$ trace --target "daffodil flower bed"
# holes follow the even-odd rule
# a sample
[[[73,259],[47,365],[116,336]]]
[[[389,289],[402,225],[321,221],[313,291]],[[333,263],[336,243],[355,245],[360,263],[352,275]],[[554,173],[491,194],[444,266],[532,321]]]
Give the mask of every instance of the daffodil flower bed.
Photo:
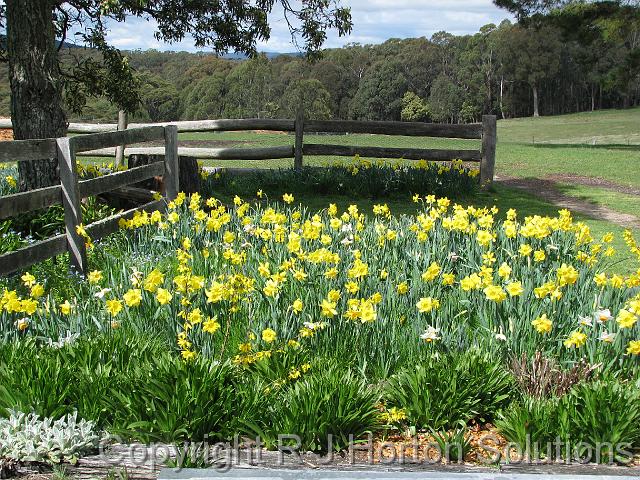
[[[365,354],[375,363],[384,338],[402,343],[402,357],[430,349],[475,346],[517,353],[541,349],[566,360],[588,357],[591,361],[614,360],[622,364],[637,365],[640,272],[625,277],[606,273],[607,258],[613,255],[611,234],[595,242],[586,225],[573,221],[569,212],[561,210],[557,218],[531,217],[520,220],[512,209],[501,223],[496,220],[497,209],[464,208],[444,198],[413,198],[425,206],[418,216],[394,218],[386,205],[377,205],[369,218],[353,206],[341,213],[333,204],[319,214],[299,209],[248,203],[237,197],[231,209],[212,198],[203,201],[197,193],[188,200],[182,195],[169,205],[168,213],[142,213],[120,226],[133,231],[137,251],[113,260],[97,251],[95,263],[104,265],[87,275],[91,290],[87,298],[71,298],[52,306],[42,282],[27,273],[23,277],[24,288],[4,291],[0,299],[4,335],[55,335],[83,322],[101,330],[128,324],[144,330],[155,324],[168,324],[177,334],[177,345],[185,359],[234,353],[235,362],[249,364],[277,348],[295,347],[330,352],[338,341],[350,346],[353,355]],[[639,252],[630,232],[625,237],[634,256]],[[283,198],[291,203],[294,197],[286,193]],[[58,332],[50,330],[52,324],[59,325]]]
[[[365,214],[354,205],[340,212],[334,204],[317,213],[294,207],[294,196],[287,193],[280,204],[236,198],[231,206],[212,198],[179,195],[166,212],[142,213],[120,224],[125,233],[91,247],[92,270],[73,296],[57,300],[47,289],[47,280],[25,272],[18,287],[0,290],[0,333],[5,342],[109,335],[150,336],[161,342],[175,359],[185,365],[223,365],[241,377],[260,378],[258,392],[299,404],[301,412],[313,408],[315,389],[348,387],[350,398],[359,393],[367,428],[352,427],[361,433],[376,423],[409,423],[425,429],[435,420],[434,401],[418,402],[423,386],[448,380],[440,360],[466,351],[478,354],[456,366],[460,382],[441,401],[457,397],[467,413],[451,407],[451,419],[439,417],[438,429],[477,417],[490,418],[504,407],[512,386],[506,365],[511,357],[541,351],[566,366],[583,359],[627,380],[637,375],[640,364],[640,271],[627,276],[608,273],[612,234],[595,240],[585,224],[574,221],[566,209],[553,218],[536,216],[521,218],[511,209],[501,221],[497,209],[462,207],[445,198],[413,196],[422,207],[419,215],[394,217],[384,203]],[[287,417],[274,402],[262,416],[287,429],[301,423],[299,418]],[[378,391],[370,384],[390,378],[394,393],[368,394]],[[630,232],[624,235],[633,259],[640,259],[640,250]],[[488,393],[477,393],[489,383],[481,377],[491,371],[497,386]],[[340,427],[343,434],[353,425],[347,421]],[[333,413],[341,410],[338,404],[326,407]],[[307,445],[322,445],[314,436]],[[424,366],[416,373],[410,372],[416,364]]]
[[[345,194],[351,197],[376,198],[399,196],[406,198],[407,193],[430,194],[441,196],[457,197],[473,194],[478,188],[478,169],[469,167],[459,160],[441,163],[422,161],[413,162],[384,160],[370,161],[356,156],[353,160],[346,162],[338,162],[322,167],[307,166],[299,170],[289,169],[275,169],[231,174],[223,170],[212,175],[203,170],[203,192],[220,195],[252,195],[259,188],[269,195],[286,191],[296,194],[300,193],[329,194]]]

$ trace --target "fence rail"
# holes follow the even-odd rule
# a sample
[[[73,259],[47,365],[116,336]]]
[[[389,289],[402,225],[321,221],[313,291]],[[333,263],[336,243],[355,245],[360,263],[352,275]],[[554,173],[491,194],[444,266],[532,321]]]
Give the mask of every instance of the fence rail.
[[[229,119],[169,122],[154,124],[147,124],[143,134],[130,132],[140,132],[143,124],[130,124],[128,130],[122,130],[127,124],[84,124],[70,123],[69,133],[95,133],[119,130],[121,142],[108,149],[96,136],[81,143],[83,148],[76,151],[81,155],[100,157],[116,157],[135,154],[157,155],[163,153],[163,147],[130,147],[125,150],[125,146],[153,139],[154,133],[168,126],[174,126],[180,132],[203,132],[261,130],[295,132],[295,142],[293,146],[253,148],[196,148],[180,147],[177,155],[216,160],[260,160],[294,158],[294,168],[302,168],[304,156],[352,156],[356,154],[366,157],[437,161],[463,160],[469,162],[480,162],[480,183],[484,188],[491,187],[494,177],[496,140],[496,116],[484,115],[481,123],[458,125],[411,122],[331,120],[307,120],[300,110],[295,119]],[[460,150],[374,147],[313,144],[304,143],[304,134],[321,132],[414,136],[466,139],[481,139],[481,150]],[[48,143],[30,146],[35,155],[52,147]],[[0,127],[11,127],[10,120],[0,118]],[[0,162],[4,158],[10,159],[0,152]]]
[[[177,130],[176,126],[159,127],[159,126],[65,138],[0,142],[0,161],[33,161],[49,158],[57,158],[60,174],[60,185],[0,197],[0,219],[58,204],[64,205],[65,233],[54,236],[9,253],[0,256],[0,275],[10,274],[52,257],[68,251],[71,263],[78,271],[87,272],[87,264],[85,239],[80,236],[76,227],[82,224],[81,198],[107,192],[160,175],[164,175],[165,199],[151,202],[141,206],[109,217],[86,226],[85,230],[91,238],[97,240],[117,230],[121,219],[133,216],[135,212],[162,209],[166,202],[175,198],[178,191],[178,173]],[[97,148],[116,146],[124,142],[140,143],[159,139],[164,140],[164,161],[138,167],[132,169],[82,181],[78,180],[76,153]]]

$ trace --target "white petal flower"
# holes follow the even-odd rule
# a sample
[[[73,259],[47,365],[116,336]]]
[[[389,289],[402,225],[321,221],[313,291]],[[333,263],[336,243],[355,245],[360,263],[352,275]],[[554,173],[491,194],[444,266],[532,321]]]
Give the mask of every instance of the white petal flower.
[[[432,342],[440,339],[439,333],[440,331],[441,330],[432,326],[429,326],[426,330],[421,336],[420,334],[420,338],[426,342]]]
[[[579,316],[578,319],[578,323],[583,326],[587,326],[592,327],[593,325],[593,319],[590,317],[583,316]]]
[[[612,320],[613,318],[609,309],[603,309],[601,310],[597,310],[594,314],[594,318],[597,322],[601,322],[603,323],[607,321]]]
[[[615,334],[613,333],[609,333],[606,331],[605,331],[600,335],[599,340],[600,340],[607,343],[611,343],[613,342],[615,338]]]

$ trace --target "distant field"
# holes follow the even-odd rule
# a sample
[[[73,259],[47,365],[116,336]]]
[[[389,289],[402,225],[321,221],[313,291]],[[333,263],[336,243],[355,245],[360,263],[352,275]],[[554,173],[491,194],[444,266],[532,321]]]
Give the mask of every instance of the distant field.
[[[499,122],[499,134],[502,142],[531,144],[538,143],[600,145],[613,145],[640,144],[640,108],[624,110],[608,110],[548,117],[511,119]]]

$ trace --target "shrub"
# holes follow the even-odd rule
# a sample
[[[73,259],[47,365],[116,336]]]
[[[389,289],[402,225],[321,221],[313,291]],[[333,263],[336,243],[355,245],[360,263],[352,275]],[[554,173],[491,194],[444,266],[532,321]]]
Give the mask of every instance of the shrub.
[[[570,393],[562,398],[559,405],[559,415],[565,420],[560,422],[562,429],[559,436],[570,439],[576,449],[583,443],[595,447],[600,446],[599,452],[586,450],[574,451],[574,455],[589,456],[591,461],[609,462],[614,461],[629,462],[628,454],[622,451],[640,445],[640,395],[634,387],[610,380],[579,384]]]
[[[348,370],[343,370],[336,367],[330,367],[307,376],[287,388],[273,407],[273,419],[270,430],[272,438],[280,434],[299,435],[302,449],[314,451],[328,451],[331,447],[337,451],[348,447],[350,434],[355,440],[367,433],[375,430],[380,426],[378,408],[379,392]],[[333,441],[328,441],[331,434]]]
[[[462,354],[454,354],[443,357],[432,356],[424,364],[405,368],[389,380],[385,396],[392,405],[406,410],[409,422],[421,429],[429,428],[436,430],[453,428],[461,422],[466,422],[473,418],[484,420],[491,417],[508,402],[513,383],[509,374],[498,364],[492,363],[487,356],[474,352]]]
[[[560,396],[566,393],[575,385],[592,377],[598,366],[590,365],[583,359],[577,362],[569,369],[562,369],[554,359],[546,356],[538,351],[531,359],[525,354],[513,359],[511,367],[514,376],[522,392],[530,396],[540,398],[547,398],[551,396]]]
[[[234,420],[236,413],[236,398],[234,385],[233,368],[228,364],[220,364],[204,359],[186,362],[174,356],[164,355],[143,366],[139,366],[127,380],[129,388],[111,392],[112,397],[106,400],[106,405],[114,414],[114,418],[109,428],[111,432],[121,434],[144,442],[155,441],[175,442],[185,440],[202,441],[206,439],[221,440],[230,436],[233,432]]]
[[[41,347],[32,341],[3,346],[0,350],[0,409],[8,410],[15,407],[42,415],[57,418],[76,409],[82,417],[91,420],[112,433],[143,441],[176,441],[183,440],[224,439],[232,435],[237,424],[234,420],[243,404],[237,396],[235,368],[227,363],[217,363],[207,359],[185,362],[172,352],[159,347],[158,343],[143,337],[118,333],[112,336],[101,335],[92,340],[81,340],[59,348]]]
[[[471,451],[471,437],[469,434],[467,426],[464,422],[460,422],[459,428],[449,431],[437,431],[431,428],[431,434],[441,453],[444,459],[451,462],[463,462],[468,453]]]
[[[557,436],[557,426],[558,404],[557,399],[545,399],[526,397],[520,401],[512,403],[505,411],[501,413],[496,421],[496,425],[503,436],[508,440],[518,445],[522,452],[528,446],[532,446],[532,450],[528,452],[534,459],[546,452],[546,445],[555,441]]]

